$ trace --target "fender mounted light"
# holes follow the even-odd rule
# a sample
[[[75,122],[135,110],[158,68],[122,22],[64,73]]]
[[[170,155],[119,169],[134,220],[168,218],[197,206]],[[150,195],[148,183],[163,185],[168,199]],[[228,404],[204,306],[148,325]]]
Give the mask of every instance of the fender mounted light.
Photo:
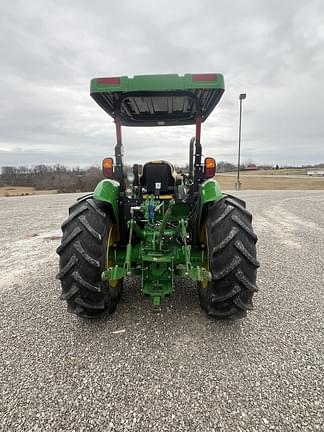
[[[206,159],[205,157],[204,168],[204,175],[206,178],[210,178],[215,176],[216,170],[216,162],[214,158],[207,157]]]
[[[111,158],[104,158],[102,162],[102,171],[105,178],[110,178],[110,180],[113,176],[113,159]]]

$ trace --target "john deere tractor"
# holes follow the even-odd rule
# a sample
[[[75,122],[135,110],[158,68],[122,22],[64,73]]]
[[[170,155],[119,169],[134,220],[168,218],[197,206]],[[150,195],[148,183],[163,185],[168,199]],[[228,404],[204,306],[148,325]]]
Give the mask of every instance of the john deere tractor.
[[[186,277],[196,283],[201,307],[208,315],[220,319],[235,319],[244,317],[252,307],[252,298],[256,290],[256,272],[259,264],[256,258],[256,237],[251,224],[252,216],[242,200],[221,192],[220,186],[215,179],[216,161],[210,157],[202,158],[201,126],[219,102],[224,91],[224,80],[221,74],[206,74],[166,75],[96,78],[91,81],[91,96],[106,113],[114,119],[116,130],[115,158],[104,158],[103,163],[103,180],[98,184],[93,192],[81,198],[70,207],[68,217],[62,225],[63,237],[57,252],[60,257],[60,269],[57,276],[62,286],[61,299],[67,302],[69,311],[81,317],[94,318],[114,312],[120,299],[124,279],[139,275],[141,292],[152,301],[153,308],[159,308],[163,300],[171,295],[176,288],[176,276]],[[143,165],[136,164],[127,173],[123,161],[121,126],[162,126],[195,125],[195,136],[190,140],[188,169],[177,173],[172,164],[162,160],[149,161]]]

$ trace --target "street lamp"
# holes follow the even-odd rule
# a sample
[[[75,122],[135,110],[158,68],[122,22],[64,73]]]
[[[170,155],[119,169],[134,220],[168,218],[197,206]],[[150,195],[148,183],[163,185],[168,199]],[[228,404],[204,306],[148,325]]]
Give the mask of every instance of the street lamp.
[[[238,192],[240,189],[241,184],[240,181],[240,162],[241,142],[241,129],[242,109],[242,101],[247,98],[245,93],[243,93],[239,95],[240,106],[239,123],[239,140],[238,155],[237,174],[237,182],[235,183],[236,189]]]

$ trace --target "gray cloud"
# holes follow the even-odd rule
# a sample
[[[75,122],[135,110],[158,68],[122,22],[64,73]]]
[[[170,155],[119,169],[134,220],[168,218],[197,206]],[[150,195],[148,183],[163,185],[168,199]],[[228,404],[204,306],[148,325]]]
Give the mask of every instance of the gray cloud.
[[[249,95],[244,103],[242,157],[260,162],[300,163],[324,161],[324,128],[322,109],[324,94],[324,86],[322,76],[324,64],[324,3],[319,0],[304,2],[300,0],[274,1],[259,0],[243,1],[223,0],[216,2],[209,0],[199,2],[169,1],[159,2],[143,1],[137,2],[80,1],[16,0],[12,2],[2,2],[0,9],[0,51],[2,62],[0,72],[0,166],[9,164],[64,163],[73,165],[99,163],[102,157],[112,153],[114,145],[114,126],[111,119],[89,97],[89,82],[92,77],[151,73],[224,72],[227,89],[220,104],[204,125],[203,132],[204,151],[219,159],[236,161],[238,125],[238,94],[243,91]],[[124,129],[123,133],[126,159],[131,162],[160,158],[181,162],[187,160],[188,142],[193,133],[193,127]]]

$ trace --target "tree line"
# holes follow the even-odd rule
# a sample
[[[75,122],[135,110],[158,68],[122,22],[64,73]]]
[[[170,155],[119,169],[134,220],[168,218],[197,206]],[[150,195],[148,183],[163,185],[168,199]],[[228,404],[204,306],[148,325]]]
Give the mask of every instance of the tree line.
[[[56,190],[59,192],[84,192],[93,190],[97,184],[103,177],[101,169],[97,166],[92,166],[88,168],[72,167],[68,167],[60,164],[52,165],[40,164],[31,167],[25,166],[3,166],[1,169],[0,182],[0,186],[22,186],[33,187],[37,190]],[[235,170],[235,165],[227,162],[219,162],[218,167],[220,172]],[[175,166],[177,171],[183,170],[184,172],[188,171],[188,166]],[[125,166],[125,171],[128,172],[132,170],[132,166]]]
[[[48,165],[42,164],[31,167],[21,166],[16,167],[10,166],[4,166],[1,168],[0,185],[13,186],[26,186],[33,187],[37,190],[56,190],[59,192],[80,192],[93,190],[98,182],[103,178],[102,172],[100,168],[96,166],[91,167],[86,169],[77,167],[71,168],[59,164],[53,165]]]

